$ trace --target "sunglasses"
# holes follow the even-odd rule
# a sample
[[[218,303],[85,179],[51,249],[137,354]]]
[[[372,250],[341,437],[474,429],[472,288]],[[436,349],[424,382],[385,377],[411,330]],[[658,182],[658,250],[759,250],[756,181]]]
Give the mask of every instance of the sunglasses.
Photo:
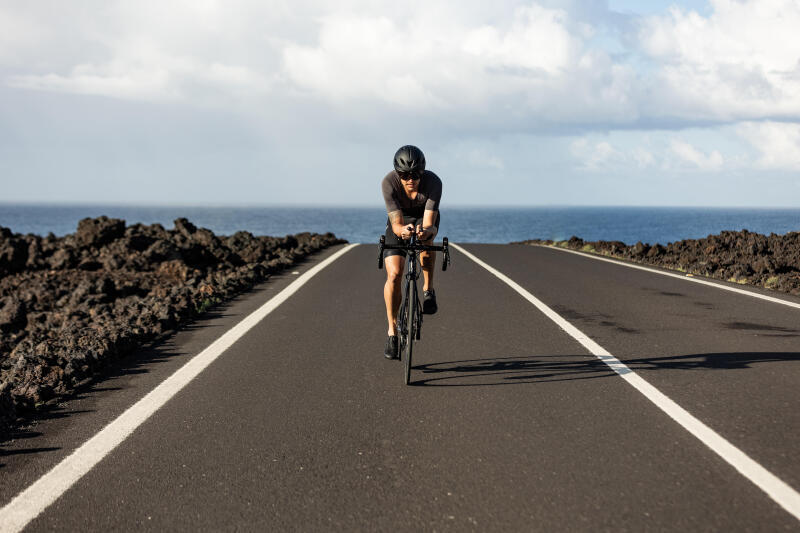
[[[418,180],[422,177],[420,173],[412,172],[398,172],[398,175],[400,179],[404,181],[413,180]]]

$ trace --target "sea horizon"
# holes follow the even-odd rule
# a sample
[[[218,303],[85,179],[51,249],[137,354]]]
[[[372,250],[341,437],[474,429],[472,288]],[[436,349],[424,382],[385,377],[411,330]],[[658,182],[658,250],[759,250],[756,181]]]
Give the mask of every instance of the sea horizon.
[[[96,201],[75,202],[71,201],[60,202],[50,201],[12,201],[0,200],[0,208],[7,206],[77,207],[128,207],[159,208],[163,207],[208,208],[320,208],[343,209],[374,209],[379,203],[363,204],[359,203],[351,204],[295,203],[224,203],[202,202],[187,203],[175,202],[156,202],[144,203],[140,202]],[[681,209],[736,209],[759,210],[800,210],[800,206],[786,205],[781,206],[751,205],[709,205],[705,204],[691,205],[647,204],[569,204],[553,203],[531,204],[501,204],[493,205],[462,203],[447,203],[447,207],[461,209],[466,208],[487,210],[500,209],[572,208],[658,208]]]
[[[584,205],[484,206],[454,205],[442,207],[439,237],[446,236],[453,242],[505,243],[530,239],[564,240],[574,235],[586,240],[613,240],[633,244],[639,241],[652,244],[700,238],[726,230],[736,231],[744,229],[763,234],[780,234],[800,230],[800,207],[688,206],[598,206]],[[243,230],[258,235],[281,236],[300,232],[332,233],[351,242],[374,243],[385,228],[386,214],[384,206],[278,205],[189,205],[149,204],[0,202],[0,226],[8,227],[15,233],[62,236],[74,232],[80,218],[104,216],[124,219],[127,225],[160,223],[169,230],[176,218],[185,217],[198,226],[207,228],[219,235],[228,235]]]

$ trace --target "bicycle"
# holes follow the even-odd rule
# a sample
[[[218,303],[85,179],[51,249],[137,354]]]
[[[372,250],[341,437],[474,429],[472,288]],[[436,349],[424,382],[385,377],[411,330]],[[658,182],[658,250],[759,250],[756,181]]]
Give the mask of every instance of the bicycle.
[[[385,245],[385,236],[381,234],[378,268],[383,270],[384,264],[384,251],[394,249],[405,251],[407,256],[402,299],[397,321],[397,327],[400,357],[404,362],[404,382],[407,386],[410,382],[410,374],[414,340],[421,340],[422,314],[421,304],[418,297],[417,280],[420,274],[419,259],[419,252],[426,251],[443,251],[442,266],[442,271],[446,271],[450,263],[448,240],[446,236],[442,240],[442,246],[438,246],[419,244],[416,239],[416,233],[412,233],[411,237],[407,244],[399,245]]]

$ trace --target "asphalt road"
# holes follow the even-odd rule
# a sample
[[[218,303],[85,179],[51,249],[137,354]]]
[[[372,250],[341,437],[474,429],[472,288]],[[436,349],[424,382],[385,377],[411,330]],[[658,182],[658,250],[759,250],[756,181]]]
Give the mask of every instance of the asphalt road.
[[[403,386],[402,364],[382,358],[386,327],[382,300],[383,272],[376,269],[376,246],[360,245],[329,265],[237,342],[42,513],[25,531],[194,530],[286,530],[763,531],[800,530],[800,521],[654,405],[507,285],[459,252],[453,252],[451,269],[435,274],[440,313],[425,318],[421,341],[415,348],[414,386]],[[665,394],[797,491],[800,487],[800,391],[800,310],[718,289],[545,248],[503,245],[464,245],[466,249],[513,279]],[[293,281],[289,272],[242,297],[207,319],[111,372],[108,379],[18,435],[0,458],[0,506],[8,501],[222,333]],[[335,250],[329,250],[298,268],[301,273]]]

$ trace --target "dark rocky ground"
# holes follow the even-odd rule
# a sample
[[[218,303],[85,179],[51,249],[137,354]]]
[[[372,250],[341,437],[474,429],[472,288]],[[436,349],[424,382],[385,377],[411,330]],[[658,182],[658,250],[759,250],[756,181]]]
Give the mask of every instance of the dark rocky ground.
[[[24,420],[26,416],[48,408],[91,381],[106,365],[203,314],[207,309],[267,279],[270,275],[327,246],[344,242],[330,233],[323,235],[306,233],[278,238],[239,232],[231,236],[218,236],[181,218],[170,231],[158,224],[126,226],[124,220],[101,218],[80,220],[76,233],[62,237],[13,234],[9,229],[0,227],[0,441],[11,426]]]
[[[772,234],[768,236],[743,230],[739,231],[725,231],[717,235],[710,235],[706,238],[677,241],[664,246],[660,244],[651,245],[640,242],[630,246],[618,241],[600,241],[588,242],[574,236],[567,241],[533,240],[518,242],[512,244],[535,244],[556,246],[604,255],[635,262],[728,281],[759,286],[800,296],[800,232],[793,232],[782,235]]]

